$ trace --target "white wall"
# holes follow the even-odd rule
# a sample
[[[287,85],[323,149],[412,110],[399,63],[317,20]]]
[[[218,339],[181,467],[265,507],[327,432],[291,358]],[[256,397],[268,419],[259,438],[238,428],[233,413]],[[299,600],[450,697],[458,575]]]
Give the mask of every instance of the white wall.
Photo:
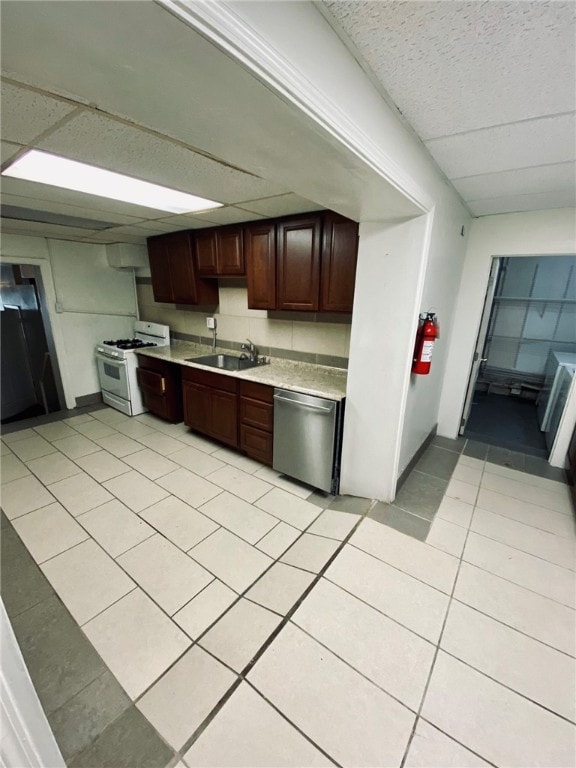
[[[490,216],[474,220],[471,228],[460,286],[441,397],[438,424],[438,433],[451,438],[457,436],[476,339],[479,327],[492,259],[497,256],[547,255],[574,254],[576,250],[576,213],[572,208]]]
[[[60,369],[67,409],[75,407],[77,398],[100,391],[94,357],[94,346],[103,339],[131,336],[136,312],[136,302],[133,275],[131,271],[121,271],[107,266],[106,246],[16,235],[3,235],[0,255],[1,261],[22,264],[36,264],[40,267],[48,304],[48,310]]]
[[[465,246],[470,228],[468,221],[463,219],[461,210],[447,202],[441,204],[442,194],[436,207],[432,229],[430,251],[426,267],[422,296],[419,306],[419,312],[431,311],[436,313],[440,328],[440,334],[434,349],[430,374],[426,375],[410,375],[406,403],[398,472],[402,473],[420,446],[437,424],[439,403],[444,379]]]
[[[398,466],[403,410],[398,406],[403,402],[411,362],[413,323],[419,304],[418,283],[422,248],[429,222],[430,215],[396,225],[369,223],[361,225],[354,314],[352,325],[342,461],[341,493],[384,499],[393,498]]]
[[[205,32],[268,82],[310,115],[322,129],[342,142],[429,214],[402,225],[377,225],[392,218],[385,199],[366,202],[341,192],[342,205],[332,205],[346,216],[357,215],[361,223],[359,262],[350,346],[349,380],[342,463],[342,492],[393,500],[398,471],[405,466],[437,420],[445,351],[435,356],[433,377],[410,384],[410,363],[418,313],[435,305],[440,315],[444,345],[448,342],[466,241],[459,234],[463,224],[467,229],[471,217],[458,196],[438,170],[425,148],[378,92],[314,4],[305,2],[195,4],[193,12],[210,16]],[[237,46],[244,36],[249,57]]]

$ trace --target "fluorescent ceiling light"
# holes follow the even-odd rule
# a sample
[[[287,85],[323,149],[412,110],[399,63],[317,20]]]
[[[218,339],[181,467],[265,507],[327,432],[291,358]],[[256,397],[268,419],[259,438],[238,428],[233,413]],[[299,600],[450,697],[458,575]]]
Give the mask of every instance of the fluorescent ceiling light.
[[[196,212],[221,207],[220,203],[151,183],[37,150],[30,150],[2,172],[3,175],[50,185],[111,199],[179,214]]]

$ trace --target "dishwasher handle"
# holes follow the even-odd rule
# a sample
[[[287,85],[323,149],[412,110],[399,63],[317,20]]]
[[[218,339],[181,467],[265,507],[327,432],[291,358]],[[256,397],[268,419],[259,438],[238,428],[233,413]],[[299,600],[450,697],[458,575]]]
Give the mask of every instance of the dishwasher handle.
[[[327,407],[316,405],[306,403],[288,398],[283,397],[279,395],[275,394],[274,396],[274,400],[281,401],[286,403],[293,407],[297,408],[301,408],[329,413],[332,413],[334,409],[333,407]]]

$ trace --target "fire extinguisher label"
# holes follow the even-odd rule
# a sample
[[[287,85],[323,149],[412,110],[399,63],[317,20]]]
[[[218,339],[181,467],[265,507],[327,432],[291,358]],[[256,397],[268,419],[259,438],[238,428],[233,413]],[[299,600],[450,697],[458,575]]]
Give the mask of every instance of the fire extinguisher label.
[[[422,345],[421,362],[427,363],[431,362],[434,345],[434,340],[424,341]]]

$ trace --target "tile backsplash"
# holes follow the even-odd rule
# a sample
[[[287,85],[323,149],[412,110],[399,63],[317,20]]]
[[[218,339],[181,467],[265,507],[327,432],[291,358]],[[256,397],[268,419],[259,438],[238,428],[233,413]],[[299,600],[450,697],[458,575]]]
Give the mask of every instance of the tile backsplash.
[[[137,289],[140,318],[147,321],[169,324],[173,337],[211,343],[211,333],[206,326],[206,318],[213,315],[217,321],[217,345],[227,347],[236,348],[249,337],[254,342],[263,354],[346,368],[349,352],[351,317],[345,316],[310,313],[278,312],[248,309],[246,280],[219,280],[219,306],[209,310],[192,306],[158,303],[154,301],[150,278],[137,276]]]

